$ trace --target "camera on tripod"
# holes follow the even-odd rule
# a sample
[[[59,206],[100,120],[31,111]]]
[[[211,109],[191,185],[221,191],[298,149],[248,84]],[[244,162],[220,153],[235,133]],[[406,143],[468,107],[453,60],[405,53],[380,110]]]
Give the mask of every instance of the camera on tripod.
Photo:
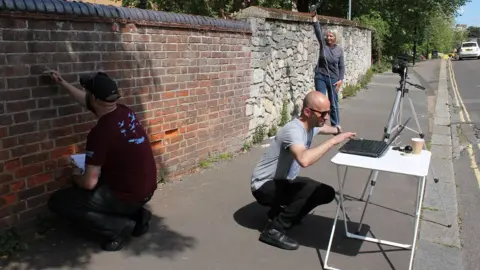
[[[403,77],[404,76],[408,66],[408,56],[397,56],[397,58],[393,60],[392,65],[392,72],[395,73],[396,73]]]

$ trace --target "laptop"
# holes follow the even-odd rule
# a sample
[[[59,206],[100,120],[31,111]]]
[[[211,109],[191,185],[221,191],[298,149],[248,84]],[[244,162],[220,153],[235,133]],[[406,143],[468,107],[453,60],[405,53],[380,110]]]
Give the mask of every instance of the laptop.
[[[388,143],[384,141],[380,140],[355,139],[353,139],[344,144],[339,150],[339,152],[349,154],[364,156],[377,158],[382,156],[396,138],[403,130],[409,121],[410,119],[409,117],[406,121],[397,132],[390,140]]]

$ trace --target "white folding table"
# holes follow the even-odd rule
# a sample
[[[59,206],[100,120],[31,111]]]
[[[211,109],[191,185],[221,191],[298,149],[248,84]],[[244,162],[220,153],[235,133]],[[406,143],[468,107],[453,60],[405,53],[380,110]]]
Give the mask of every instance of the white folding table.
[[[411,250],[409,266],[409,270],[412,269],[421,210],[423,199],[426,178],[429,170],[431,155],[430,151],[424,150],[418,155],[408,154],[395,150],[391,146],[381,158],[374,158],[350,154],[338,153],[331,159],[331,162],[337,165],[337,169],[340,197],[340,203],[338,204],[335,218],[332,229],[324,263],[324,269],[335,270],[339,269],[328,266],[328,260],[339,214],[340,206],[342,209],[346,235],[347,237],[386,245],[398,247]],[[415,217],[415,223],[412,244],[404,244],[363,236],[348,232],[346,214],[344,204],[344,196],[343,192],[349,167],[353,167],[365,169],[413,176],[418,178],[417,196],[416,200]],[[341,176],[341,166],[345,167],[343,178]],[[363,211],[365,212],[368,202],[366,202]]]

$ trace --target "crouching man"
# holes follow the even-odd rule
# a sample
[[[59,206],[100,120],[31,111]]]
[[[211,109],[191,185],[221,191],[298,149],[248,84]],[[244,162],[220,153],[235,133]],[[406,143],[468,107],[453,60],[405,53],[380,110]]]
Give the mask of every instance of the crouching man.
[[[103,239],[101,247],[107,251],[116,251],[122,249],[124,241],[131,236],[139,236],[148,231],[151,214],[144,206],[151,198],[157,188],[156,175],[156,165],[147,134],[136,118],[135,113],[125,105],[116,103],[120,97],[116,83],[104,73],[99,72],[92,76],[81,78],[80,83],[85,91],[76,88],[67,82],[55,71],[47,71],[55,82],[65,88],[74,99],[97,116],[98,120],[96,124],[89,133],[86,142],[86,161],[84,174],[73,177],[73,186],[62,189],[53,193],[48,203],[50,210],[60,216],[74,223],[78,227],[99,234]]]
[[[328,126],[324,123],[329,117],[331,107],[327,96],[317,91],[312,91],[306,95],[300,117],[292,120],[280,129],[259,162],[254,169],[251,181],[251,188],[253,195],[260,204],[270,207],[268,214],[268,223],[260,236],[259,240],[266,243],[283,249],[294,250],[298,248],[298,243],[286,236],[286,232],[301,221],[311,210],[320,205],[330,203],[335,197],[335,191],[332,187],[305,177],[297,177],[300,167],[307,167],[314,164],[334,146],[348,139],[355,137],[355,133],[350,132],[342,133],[340,128]],[[312,139],[315,134],[336,135],[325,142],[315,147],[311,148]]]

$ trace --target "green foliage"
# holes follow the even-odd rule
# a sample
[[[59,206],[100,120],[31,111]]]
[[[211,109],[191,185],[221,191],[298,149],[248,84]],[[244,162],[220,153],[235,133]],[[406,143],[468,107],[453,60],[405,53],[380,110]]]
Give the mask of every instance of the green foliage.
[[[216,162],[230,160],[233,156],[233,154],[229,153],[220,153],[220,154],[209,157],[208,159],[202,160],[199,162],[199,166],[202,168],[207,168],[212,166],[212,164]]]
[[[9,256],[10,256],[18,252],[25,251],[28,247],[28,245],[24,242],[22,240],[19,234],[13,229],[8,229],[10,230],[0,230],[0,257]]]
[[[466,30],[467,30],[467,32],[466,34],[468,38],[480,38],[480,27],[473,26],[469,26]]]
[[[284,126],[290,119],[288,111],[288,100],[284,99],[282,106],[281,114],[281,118],[279,124],[280,127]]]
[[[372,46],[373,56],[376,64],[382,57],[382,52],[385,48],[385,45],[390,37],[391,33],[390,26],[386,20],[381,16],[380,12],[373,10],[372,9],[371,13],[362,15],[358,18],[354,18],[362,24],[369,26],[375,30],[372,34]]]
[[[385,55],[390,57],[405,53],[411,55],[413,51],[427,53],[435,49],[441,52],[450,52],[463,36],[453,30],[453,19],[457,14],[457,10],[472,0],[363,0],[361,1],[352,1],[352,18],[375,29],[372,38],[372,44],[374,63],[382,62]],[[173,12],[218,17],[224,17],[225,13],[233,13],[252,5],[291,10],[292,2],[296,4],[298,11],[307,12],[310,5],[317,3],[317,0],[175,0],[117,0],[122,2],[123,6],[138,7]],[[319,10],[321,15],[346,18],[348,9],[348,1],[324,1]],[[468,27],[468,33],[469,37],[480,37],[480,27]]]
[[[244,151],[248,151],[250,150],[252,145],[251,142],[245,142],[243,145],[242,150]]]
[[[169,171],[168,167],[162,167],[158,170],[157,177],[157,183],[164,183],[168,182]]]
[[[276,125],[272,125],[269,130],[268,132],[268,136],[271,137],[275,136],[277,132],[277,128]]]
[[[255,144],[261,143],[264,139],[266,134],[266,128],[264,124],[257,126],[253,135],[252,142]]]
[[[426,26],[426,30],[428,33],[428,38],[427,42],[429,47],[439,51],[445,53],[451,52],[453,48],[452,45],[454,42],[454,18],[450,16],[445,14],[442,10],[438,9],[433,12],[429,21],[429,22]]]

